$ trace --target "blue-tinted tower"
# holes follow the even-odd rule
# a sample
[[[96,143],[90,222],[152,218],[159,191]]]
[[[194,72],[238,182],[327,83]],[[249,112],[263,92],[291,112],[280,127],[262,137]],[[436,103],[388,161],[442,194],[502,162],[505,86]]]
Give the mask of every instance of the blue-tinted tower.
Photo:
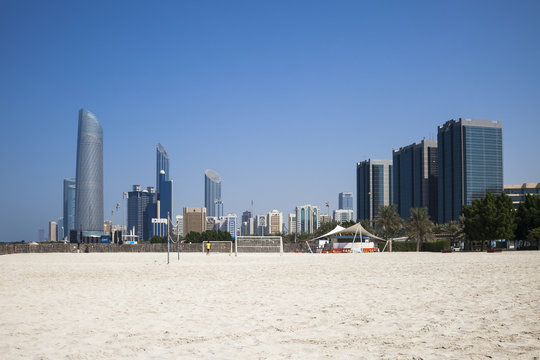
[[[397,205],[397,211],[400,216],[405,219],[410,218],[410,208],[417,208],[426,207],[431,220],[437,221],[437,191],[438,171],[437,148],[437,142],[433,140],[423,140],[422,142],[413,144],[393,151],[393,180],[394,184],[393,189],[393,203]]]
[[[442,224],[454,220],[458,220],[462,212],[462,206],[471,204],[474,199],[483,198],[488,191],[499,195],[503,190],[502,122],[476,119],[467,119],[461,118],[457,120],[451,120],[438,127],[438,222]]]
[[[86,109],[79,110],[78,131],[76,173],[75,220],[75,230],[83,232],[83,236],[99,236],[103,235],[104,219],[103,192],[103,133],[102,128],[96,116]]]
[[[393,168],[391,160],[374,160],[370,159],[357,163],[357,219],[360,220],[364,219],[372,221],[379,214],[379,206],[392,204],[393,194]]]
[[[338,194],[338,209],[353,210],[353,193],[351,192],[342,192]]]
[[[160,191],[160,184],[162,180],[161,175],[161,171],[164,171],[165,176],[164,181],[169,181],[169,159],[170,161],[169,155],[166,150],[161,143],[158,142],[156,148],[156,191],[159,195]]]
[[[63,184],[63,226],[64,228],[63,237],[69,237],[69,230],[76,230],[75,223],[75,207],[76,185],[76,178],[65,178]]]
[[[205,205],[207,213],[207,216],[218,216],[218,209],[223,215],[223,205],[221,197],[221,178],[218,173],[209,169],[205,171]]]
[[[173,198],[173,180],[166,180],[166,175],[165,170],[161,170],[160,179],[159,183],[160,191],[158,194],[158,198],[160,202],[160,218],[166,218],[169,216],[172,220],[173,216],[173,208],[172,204]]]

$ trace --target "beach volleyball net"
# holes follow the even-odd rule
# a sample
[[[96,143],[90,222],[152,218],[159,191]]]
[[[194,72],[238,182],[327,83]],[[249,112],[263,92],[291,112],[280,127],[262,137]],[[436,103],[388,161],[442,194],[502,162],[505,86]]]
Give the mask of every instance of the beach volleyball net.
[[[281,256],[283,253],[283,241],[281,236],[237,236],[235,242],[235,254],[242,253],[279,253]]]
[[[202,253],[206,252],[206,244],[210,242],[210,252],[225,252],[232,253],[233,251],[233,241],[203,241],[202,244]]]

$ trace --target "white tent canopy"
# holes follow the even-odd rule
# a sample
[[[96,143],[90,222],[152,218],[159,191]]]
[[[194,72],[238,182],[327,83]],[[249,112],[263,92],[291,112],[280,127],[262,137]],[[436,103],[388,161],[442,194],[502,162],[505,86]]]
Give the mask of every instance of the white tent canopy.
[[[345,228],[341,226],[337,225],[334,229],[327,233],[316,238],[310,240],[316,240],[322,238],[323,238],[339,233],[343,230],[345,230]]]
[[[376,236],[364,229],[360,223],[354,225],[347,228],[344,228],[338,225],[338,226],[329,232],[316,238],[309,240],[311,241],[331,236],[331,235],[348,234],[358,234],[364,236],[364,235],[369,236],[372,240],[377,241],[381,241],[386,242],[386,240]]]

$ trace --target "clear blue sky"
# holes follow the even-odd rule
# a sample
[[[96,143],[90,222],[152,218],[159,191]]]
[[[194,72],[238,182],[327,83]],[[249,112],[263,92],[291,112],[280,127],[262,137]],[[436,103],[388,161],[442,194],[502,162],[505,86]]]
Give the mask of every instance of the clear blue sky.
[[[370,158],[391,158],[391,149],[436,136],[437,126],[452,118],[464,117],[503,120],[504,183],[540,182],[540,1],[147,1],[4,1],[0,2],[0,116],[3,132],[0,163],[2,196],[0,241],[36,240],[39,227],[47,230],[47,222],[62,216],[62,183],[64,177],[75,177],[77,111],[83,106],[97,115],[104,131],[105,218],[133,184],[155,185],[155,145],[159,140],[171,155],[171,175],[174,179],[174,213],[179,214],[184,206],[204,206],[204,170],[211,167],[221,175],[225,211],[240,214],[254,201],[255,214],[278,209],[288,214],[295,206],[309,203],[322,206],[327,200],[335,210],[339,191],[355,191],[355,163]]]

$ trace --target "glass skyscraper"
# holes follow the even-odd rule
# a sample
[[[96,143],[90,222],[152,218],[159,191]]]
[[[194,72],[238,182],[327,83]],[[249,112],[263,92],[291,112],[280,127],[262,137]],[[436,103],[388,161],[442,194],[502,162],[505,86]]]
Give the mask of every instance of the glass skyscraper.
[[[156,148],[156,191],[159,195],[160,191],[161,173],[162,169],[165,173],[164,181],[169,181],[169,155],[163,145],[158,142]]]
[[[423,140],[422,142],[413,144],[393,151],[393,191],[394,189],[393,203],[397,205],[397,211],[400,216],[405,219],[410,218],[410,208],[416,208],[427,207],[429,215],[431,220],[437,221],[437,183],[438,177],[437,142],[433,140]]]
[[[353,210],[353,196],[352,192],[342,192],[338,194],[338,209],[342,210]]]
[[[488,191],[499,195],[503,190],[502,126],[502,122],[476,119],[467,119],[461,118],[457,120],[451,120],[438,127],[438,223],[445,223],[452,220],[458,220],[462,212],[462,206],[471,204],[474,199],[483,198]]]
[[[223,205],[221,197],[221,178],[218,173],[209,169],[205,171],[205,205],[207,213],[206,216],[218,216],[218,207],[220,207],[219,212],[223,213]]]
[[[149,240],[152,226],[152,218],[154,218],[156,210],[156,194],[151,186],[147,188],[149,189],[141,191],[140,186],[138,185],[133,185],[133,190],[128,193],[127,217],[128,233],[132,231],[138,236],[138,241],[145,240]],[[162,217],[166,218],[166,214]]]
[[[388,205],[392,204],[393,194],[393,168],[391,160],[374,160],[370,159],[357,163],[357,220],[366,219],[372,221],[378,214],[380,205]]]
[[[64,229],[63,233],[63,237],[69,237],[69,230],[76,230],[75,223],[75,208],[76,186],[76,178],[65,178],[63,185],[63,225]]]
[[[84,236],[99,236],[103,234],[104,218],[103,191],[103,133],[102,128],[96,116],[86,109],[79,110],[77,149],[76,176],[75,217],[75,227],[77,231],[82,231]]]

